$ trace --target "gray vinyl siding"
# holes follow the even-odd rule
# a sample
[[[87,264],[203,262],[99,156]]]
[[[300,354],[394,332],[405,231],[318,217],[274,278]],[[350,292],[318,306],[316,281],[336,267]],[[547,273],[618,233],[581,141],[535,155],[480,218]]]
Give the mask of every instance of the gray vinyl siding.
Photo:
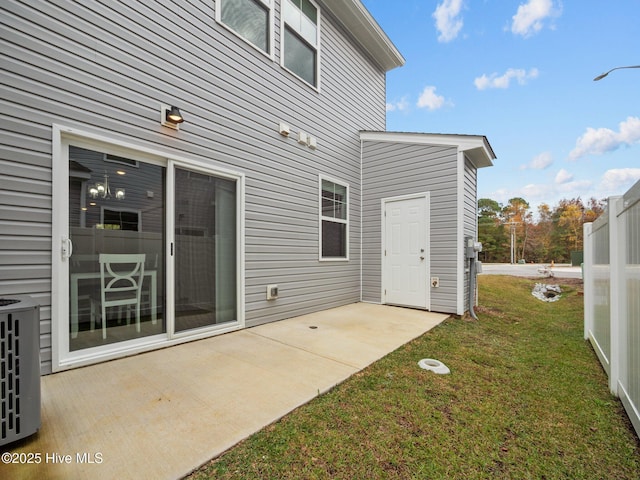
[[[470,236],[476,239],[477,231],[477,170],[469,159],[465,155],[464,174],[464,210],[463,214],[464,222],[464,236]]]
[[[464,172],[464,209],[463,214],[464,230],[463,237],[471,236],[476,242],[477,238],[477,170],[470,160],[465,157]],[[469,274],[464,275],[464,311],[468,311],[468,302]],[[469,261],[465,259],[465,272]]]
[[[431,276],[440,276],[440,287],[431,291],[431,310],[446,313],[455,313],[457,281],[456,263],[457,221],[457,147],[420,145],[403,143],[364,141],[363,149],[363,301],[381,303],[381,202],[383,198],[426,192],[430,192],[430,246]]]
[[[0,141],[0,295],[31,294],[41,305],[41,357],[43,374],[51,371],[51,290],[52,154],[52,123],[99,133],[132,143],[241,172],[246,175],[246,233],[245,238],[246,326],[253,326],[360,300],[360,130],[383,130],[385,126],[385,73],[357,46],[334,18],[322,11],[320,89],[316,91],[280,67],[280,2],[276,0],[274,61],[216,23],[213,0],[138,2],[52,0],[48,2],[11,1],[3,1],[0,11],[3,74],[0,92],[5,108]],[[318,262],[318,177],[319,173],[329,175],[350,185],[350,260],[346,262]],[[178,105],[186,119],[179,133],[159,125],[159,103]],[[315,151],[297,144],[295,137],[300,129],[316,137],[319,147]],[[281,297],[273,303],[265,301],[266,284],[279,284]],[[293,138],[282,138],[277,131],[280,120],[290,124]],[[180,36],[171,38],[166,29],[177,24]]]

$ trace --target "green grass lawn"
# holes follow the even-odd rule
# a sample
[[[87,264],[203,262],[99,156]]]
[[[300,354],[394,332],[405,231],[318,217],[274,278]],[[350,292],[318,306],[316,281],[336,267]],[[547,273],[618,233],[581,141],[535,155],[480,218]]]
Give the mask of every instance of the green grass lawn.
[[[458,478],[553,479],[640,479],[640,446],[618,399],[609,394],[606,377],[589,345],[583,339],[583,299],[576,286],[564,285],[562,299],[554,303],[544,303],[530,295],[535,280],[498,276],[480,276],[478,322],[452,318],[394,352],[353,377],[256,434],[193,474],[190,478],[339,479],[415,478],[420,479]],[[420,369],[416,363],[423,358],[437,358],[451,368],[451,375],[439,375]]]

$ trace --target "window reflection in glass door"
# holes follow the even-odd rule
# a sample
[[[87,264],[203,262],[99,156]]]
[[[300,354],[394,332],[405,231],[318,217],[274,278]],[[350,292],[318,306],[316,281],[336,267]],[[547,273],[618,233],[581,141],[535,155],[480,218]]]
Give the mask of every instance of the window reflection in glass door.
[[[69,268],[69,349],[73,351],[139,338],[166,332],[164,305],[165,264],[164,259],[165,218],[164,191],[166,168],[71,145],[69,149],[69,234],[73,247]]]

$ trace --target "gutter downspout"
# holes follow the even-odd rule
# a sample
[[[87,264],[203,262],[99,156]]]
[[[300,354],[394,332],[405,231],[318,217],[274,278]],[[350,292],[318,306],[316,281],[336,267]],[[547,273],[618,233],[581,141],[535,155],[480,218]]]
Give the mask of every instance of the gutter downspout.
[[[468,309],[469,313],[474,320],[478,320],[474,310],[475,300],[475,294],[477,279],[477,268],[476,259],[478,250],[472,237],[470,236],[466,236],[464,249],[466,258],[469,262],[468,296]]]
[[[469,312],[471,316],[474,320],[478,320],[474,310],[475,298],[476,283],[477,277],[476,267],[476,263],[475,256],[469,259],[470,264],[469,273],[469,287],[468,304]]]

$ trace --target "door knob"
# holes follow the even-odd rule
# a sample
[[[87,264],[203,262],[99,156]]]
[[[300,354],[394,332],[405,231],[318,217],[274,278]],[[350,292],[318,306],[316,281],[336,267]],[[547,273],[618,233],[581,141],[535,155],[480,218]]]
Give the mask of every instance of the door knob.
[[[426,258],[423,256],[418,257],[421,259],[419,260],[423,260]]]

